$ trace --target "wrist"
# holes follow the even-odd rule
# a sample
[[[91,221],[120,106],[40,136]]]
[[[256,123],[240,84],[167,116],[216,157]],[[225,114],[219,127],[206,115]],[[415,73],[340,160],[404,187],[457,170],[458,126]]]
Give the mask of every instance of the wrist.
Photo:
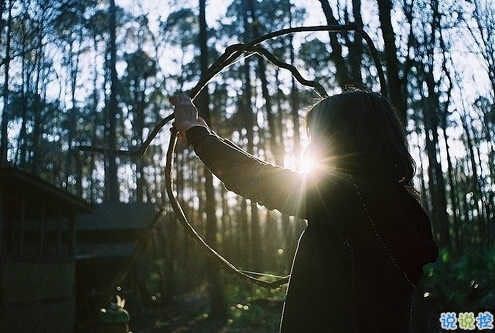
[[[175,127],[179,133],[184,133],[188,130],[195,126],[197,126],[197,123],[195,122],[191,122],[187,121],[177,122],[177,120],[174,124]]]
[[[185,133],[186,135],[187,142],[194,147],[196,147],[203,139],[211,134],[209,129],[207,127],[200,124],[195,124],[197,125],[191,128]]]

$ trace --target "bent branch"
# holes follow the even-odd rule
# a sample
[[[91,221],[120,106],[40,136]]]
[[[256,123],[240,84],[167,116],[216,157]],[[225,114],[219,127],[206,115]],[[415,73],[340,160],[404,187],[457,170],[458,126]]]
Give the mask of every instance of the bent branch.
[[[319,31],[340,32],[353,31],[361,35],[368,45],[378,73],[380,84],[381,94],[387,98],[388,92],[384,75],[376,48],[368,34],[358,25],[352,23],[345,25],[310,26],[284,29],[264,35],[245,44],[239,43],[227,47],[224,52],[209,68],[207,72],[189,92],[189,96],[194,100],[201,91],[210,81],[214,77],[224,69],[232,64],[241,56],[246,53],[255,53],[264,57],[275,65],[290,71],[293,76],[303,85],[313,87],[322,98],[328,96],[324,89],[318,82],[305,79],[295,67],[278,59],[270,51],[258,45],[267,40],[291,33]],[[255,278],[237,268],[208,245],[195,230],[188,221],[173,191],[173,183],[171,175],[173,160],[177,138],[177,131],[172,127],[166,159],[165,175],[166,179],[166,190],[173,209],[179,221],[185,230],[218,266],[244,281],[247,281],[266,288],[277,288],[288,282],[289,277],[283,277],[270,282]],[[89,146],[79,146],[79,150],[98,153],[142,157],[155,137],[166,124],[174,119],[174,115],[170,114],[157,123],[141,146],[132,150],[120,150],[101,148]]]

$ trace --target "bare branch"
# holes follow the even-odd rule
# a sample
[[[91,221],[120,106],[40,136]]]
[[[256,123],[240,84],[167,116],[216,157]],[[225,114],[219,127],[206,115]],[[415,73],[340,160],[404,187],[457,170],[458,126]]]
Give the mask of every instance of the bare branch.
[[[211,79],[224,69],[232,64],[241,56],[247,52],[252,54],[256,53],[265,58],[276,66],[289,70],[294,77],[302,84],[313,88],[323,97],[328,96],[325,90],[318,82],[305,79],[293,65],[284,62],[275,57],[272,53],[258,45],[264,41],[284,35],[299,32],[323,31],[336,32],[354,31],[362,36],[368,44],[378,72],[382,95],[388,96],[385,78],[376,49],[370,37],[356,24],[343,25],[317,26],[299,27],[284,29],[267,34],[245,44],[235,44],[227,47],[225,51],[209,68],[207,72],[189,92],[189,96],[194,100]],[[171,175],[173,160],[177,138],[177,131],[172,127],[166,159],[165,173],[166,181],[166,190],[173,209],[179,221],[185,230],[217,265],[241,279],[266,288],[277,288],[288,282],[289,277],[283,277],[270,282],[255,278],[237,268],[208,245],[195,230],[188,221],[173,191],[173,183]],[[146,152],[148,147],[165,124],[174,119],[175,115],[171,114],[158,122],[147,138],[138,149],[128,151],[97,148],[86,146],[79,146],[79,150],[107,154],[113,154],[142,157]]]
[[[329,97],[322,85],[315,81],[304,79],[297,69],[292,65],[281,61],[272,54],[267,50],[259,46],[251,46],[245,45],[244,50],[257,53],[263,56],[272,63],[277,66],[285,69],[289,70],[296,79],[302,84],[314,88],[322,98]]]
[[[188,221],[182,209],[173,192],[172,186],[173,182],[171,176],[174,152],[177,139],[177,131],[172,127],[171,135],[166,158],[165,174],[166,180],[166,190],[171,204],[176,216],[188,235],[193,238],[196,242],[205,252],[213,262],[223,269],[244,281],[247,281],[266,288],[276,288],[288,282],[289,277],[284,277],[271,282],[266,281],[254,278],[238,269],[208,245],[195,230]]]

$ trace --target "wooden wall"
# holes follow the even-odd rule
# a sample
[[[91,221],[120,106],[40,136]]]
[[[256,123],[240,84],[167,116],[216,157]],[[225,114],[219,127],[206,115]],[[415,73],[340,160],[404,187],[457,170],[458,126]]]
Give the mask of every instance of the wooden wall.
[[[2,300],[2,311],[0,322],[0,332],[56,332],[64,333],[73,332],[75,309],[74,289],[75,285],[74,272],[74,264],[71,259],[66,262],[10,262],[6,261],[2,263],[2,276],[1,280]]]

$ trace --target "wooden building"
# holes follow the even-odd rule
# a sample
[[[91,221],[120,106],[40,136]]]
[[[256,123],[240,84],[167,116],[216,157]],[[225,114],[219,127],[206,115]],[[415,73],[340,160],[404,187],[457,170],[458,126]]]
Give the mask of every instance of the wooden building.
[[[80,214],[91,212],[94,208],[83,200],[18,169],[8,166],[0,168],[0,332],[73,332],[75,325],[75,217]]]
[[[79,216],[76,221],[77,242],[76,247],[76,274],[77,318],[78,324],[83,324],[90,317],[93,312],[103,305],[102,300],[117,275],[125,268],[130,269],[123,283],[120,287],[120,291],[116,290],[114,294],[119,294],[127,300],[126,307],[130,310],[131,314],[135,314],[135,306],[139,303],[145,288],[143,282],[146,278],[147,267],[149,263],[149,256],[141,255],[138,261],[129,267],[129,260],[141,235],[150,225],[156,213],[156,209],[152,203],[131,203],[109,202],[96,205],[93,213]]]

